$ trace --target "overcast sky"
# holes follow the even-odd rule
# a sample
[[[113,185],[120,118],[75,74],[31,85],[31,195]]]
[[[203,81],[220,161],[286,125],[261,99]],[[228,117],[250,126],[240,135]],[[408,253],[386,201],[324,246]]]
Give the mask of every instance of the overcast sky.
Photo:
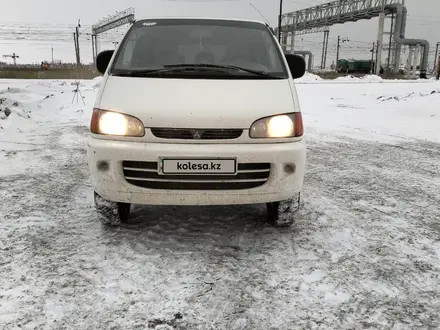
[[[160,16],[188,16],[225,17],[263,19],[257,11],[251,6],[250,2],[268,19],[271,25],[276,26],[279,5],[277,0],[128,0],[19,0],[7,2],[0,11],[0,22],[5,28],[8,22],[23,23],[70,24],[75,25],[80,17],[82,25],[91,25],[107,16],[130,7],[135,7],[136,19]],[[440,0],[405,0],[409,15],[406,36],[410,38],[420,38],[429,40],[431,44],[431,52],[435,51],[435,45],[440,39]],[[364,57],[368,58],[368,47],[377,37],[377,19],[334,26],[330,28],[329,61],[334,57],[337,36],[345,37],[354,42],[344,44],[341,50],[341,56],[363,57],[361,53],[365,52]],[[0,54],[15,52],[20,53],[22,62],[33,61],[37,62],[41,60],[37,51],[32,51],[32,43],[22,43],[9,40],[2,42],[1,31],[2,25],[0,25]],[[315,64],[320,62],[322,43],[322,33],[298,37],[297,48],[311,50],[315,53]],[[289,12],[327,2],[323,0],[284,0],[284,12]],[[63,45],[54,45],[55,52],[65,61],[74,59],[73,48],[73,41]],[[90,61],[91,53],[87,44],[82,51],[85,61]],[[35,48],[44,49],[44,56],[48,57],[51,45],[43,44]]]

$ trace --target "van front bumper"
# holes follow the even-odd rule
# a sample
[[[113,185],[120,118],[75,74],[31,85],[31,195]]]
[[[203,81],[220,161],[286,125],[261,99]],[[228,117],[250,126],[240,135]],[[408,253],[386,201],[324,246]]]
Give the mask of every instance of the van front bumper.
[[[256,144],[183,144],[147,143],[108,140],[89,137],[87,151],[93,189],[104,198],[111,201],[137,204],[160,205],[222,205],[266,203],[290,199],[297,193],[301,191],[305,172],[306,148],[303,142]],[[236,158],[238,164],[268,164],[267,181],[257,187],[242,189],[231,189],[223,190],[219,189],[201,190],[161,189],[159,184],[168,177],[162,175],[157,180],[158,170],[153,170],[156,177],[155,182],[141,181],[141,183],[154,184],[154,189],[142,187],[128,182],[129,175],[124,174],[124,161],[128,161],[132,164],[139,162],[159,162],[159,158],[165,156],[171,158]]]

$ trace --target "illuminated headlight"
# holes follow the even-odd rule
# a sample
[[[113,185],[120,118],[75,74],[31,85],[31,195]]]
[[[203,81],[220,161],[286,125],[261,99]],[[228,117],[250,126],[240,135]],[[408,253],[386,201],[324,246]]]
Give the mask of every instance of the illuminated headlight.
[[[302,119],[301,112],[296,112],[287,114],[273,116],[260,119],[253,123],[250,129],[249,134],[251,138],[284,138],[299,137],[303,135],[303,124]]]
[[[118,136],[122,136],[141,137],[145,135],[145,129],[143,123],[138,119],[134,117],[124,114],[116,112],[109,111],[98,109],[94,109],[93,112],[90,129],[92,133],[97,134]]]

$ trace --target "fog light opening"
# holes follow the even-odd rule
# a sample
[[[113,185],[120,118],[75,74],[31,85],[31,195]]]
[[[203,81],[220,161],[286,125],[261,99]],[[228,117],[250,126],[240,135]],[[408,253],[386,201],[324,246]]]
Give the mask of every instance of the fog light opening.
[[[295,165],[293,164],[287,164],[284,166],[284,170],[285,172],[290,174],[295,172]]]
[[[106,161],[101,161],[97,162],[97,168],[99,171],[103,171],[103,172],[108,170],[109,168],[109,163]]]

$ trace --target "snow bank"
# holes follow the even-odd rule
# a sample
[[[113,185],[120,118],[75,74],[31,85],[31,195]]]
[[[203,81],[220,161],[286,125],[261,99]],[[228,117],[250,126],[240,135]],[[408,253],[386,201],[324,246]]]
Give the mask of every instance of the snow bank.
[[[343,77],[339,77],[335,79],[334,80],[334,81],[343,82],[361,82],[380,83],[385,81],[379,76],[375,75],[372,75],[368,74],[370,75],[365,75],[360,77],[356,77],[352,75],[345,76]]]
[[[15,136],[24,134],[32,130],[46,130],[45,124],[40,123],[51,123],[62,122],[60,123],[79,122],[88,125],[93,104],[100,79],[88,80],[80,82],[80,90],[83,97],[84,103],[81,99],[80,95],[74,97],[74,91],[76,87],[75,81],[48,80],[20,80],[0,80],[0,135],[8,137],[0,139],[0,147],[3,141],[11,141],[16,139]]]
[[[374,75],[366,75],[361,78],[362,81],[371,82],[376,82],[380,83],[384,81],[383,80],[380,76]]]
[[[440,108],[436,105],[440,104],[440,82],[434,81],[428,83],[424,81],[419,83],[401,81],[393,83],[362,83],[360,78],[358,82],[349,84],[325,82],[314,84],[298,84],[297,87],[307,132],[326,130],[328,135],[331,130],[333,137],[348,136],[352,138],[379,141],[425,140],[440,143],[440,136],[438,132],[440,125]],[[315,97],[318,91],[319,98]]]
[[[356,77],[355,77],[351,75],[347,75],[349,76],[339,77],[333,80],[336,81],[344,82],[349,81],[358,81],[361,79]]]
[[[8,130],[12,129],[16,129],[21,126],[25,125],[26,121],[30,120],[30,112],[26,111],[23,105],[19,102],[15,100],[8,97],[4,97],[5,93],[2,91],[0,94],[0,133],[4,134]],[[11,89],[9,93],[19,93],[20,89]]]
[[[295,80],[297,82],[306,82],[317,81],[321,81],[324,79],[319,76],[308,72],[306,72],[304,76],[300,78]]]
[[[0,90],[0,95],[3,94],[13,94],[22,93],[26,91],[25,89],[20,88],[8,87],[8,88]]]

